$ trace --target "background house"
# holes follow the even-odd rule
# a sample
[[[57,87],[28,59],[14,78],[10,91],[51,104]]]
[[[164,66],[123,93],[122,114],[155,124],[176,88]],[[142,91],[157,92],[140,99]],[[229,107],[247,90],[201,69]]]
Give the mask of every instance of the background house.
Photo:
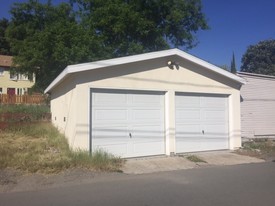
[[[238,75],[246,80],[246,84],[242,86],[241,91],[241,123],[242,137],[247,138],[275,137],[275,76],[264,75],[242,72],[238,72]]]
[[[63,132],[68,139],[70,146],[75,149],[79,148],[93,152],[100,148],[121,157],[132,157],[190,152],[199,151],[233,149],[241,147],[240,120],[240,88],[244,81],[242,78],[191,55],[177,49],[161,51],[69,66],[51,83],[45,91],[51,93],[51,108],[53,124]]]
[[[22,95],[27,93],[29,88],[31,88],[35,83],[35,79],[34,77],[31,81],[26,75],[20,74],[12,74],[11,75],[10,70],[12,63],[12,56],[0,55],[0,93],[3,94],[8,94],[12,95],[14,94],[18,95]]]

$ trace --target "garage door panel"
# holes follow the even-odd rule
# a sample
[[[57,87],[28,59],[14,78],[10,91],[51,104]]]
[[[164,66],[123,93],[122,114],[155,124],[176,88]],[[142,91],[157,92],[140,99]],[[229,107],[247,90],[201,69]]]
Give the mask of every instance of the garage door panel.
[[[132,101],[133,107],[136,106],[143,106],[147,107],[159,105],[159,106],[163,105],[163,96],[159,95],[147,94],[135,94],[133,95],[132,96]]]
[[[113,106],[117,105],[120,106],[127,105],[127,96],[126,94],[114,93],[94,93],[93,98],[93,105],[99,105],[101,106],[105,105]]]
[[[95,109],[94,112],[94,120],[98,121],[96,122],[103,121],[124,121],[122,120],[127,121],[128,117],[128,111],[125,109]]]
[[[210,110],[205,110],[203,114],[204,114],[204,118],[207,122],[207,120],[217,122],[223,121],[224,122],[226,120],[227,116],[224,110],[216,111],[218,110],[214,110],[208,109]]]
[[[176,102],[175,104],[177,108],[199,108],[200,106],[200,100],[199,96],[185,96],[179,95],[177,96],[181,98],[176,98]]]
[[[184,94],[177,95],[176,98],[177,105],[176,103],[176,153],[186,152],[205,151],[211,150],[228,149],[229,144],[228,133],[228,118],[227,101],[227,97],[223,96],[211,95],[205,95],[205,96],[196,94],[192,99],[188,93],[185,97],[185,94]],[[184,102],[185,101],[191,101],[189,102]],[[193,111],[197,111],[196,113]]]
[[[155,121],[160,122],[162,120],[163,116],[162,110],[158,109],[133,109],[132,112],[133,117],[133,121]]]
[[[198,138],[189,138],[191,137],[180,140],[177,140],[176,149],[176,151],[193,152],[196,151],[201,151],[201,148],[202,140]]]
[[[176,113],[176,118],[178,122],[179,123],[183,123],[193,121],[195,120],[196,121],[200,119],[201,113],[200,115],[200,110],[194,109],[186,110],[178,109]]]
[[[214,124],[204,124],[204,131],[205,131],[204,135],[212,135],[223,136],[227,136],[228,133],[225,131],[227,131],[227,127],[225,125],[221,124],[220,125]]]
[[[119,142],[123,142],[128,139],[128,127],[126,126],[110,126],[106,125],[103,127],[93,127],[93,140],[97,143],[96,141],[107,142],[111,142],[113,141],[114,143]]]
[[[201,129],[201,125],[199,124],[177,124],[176,132],[177,136],[178,139],[182,138],[186,138],[191,135],[196,135],[200,134],[202,130]],[[183,129],[178,129],[181,128]]]
[[[97,148],[102,148],[116,155],[123,157],[129,157],[153,155],[164,154],[164,97],[163,93],[157,92],[147,92],[123,90],[106,90],[104,89],[102,94],[100,88],[95,91],[92,90],[91,119],[91,138],[92,152]]]
[[[158,141],[163,142],[163,133],[162,126],[160,125],[134,125],[130,130],[130,132],[132,136],[133,142],[143,141],[146,142]]]
[[[133,144],[133,150],[134,156],[148,156],[153,155],[164,154],[159,152],[164,150],[164,142],[156,142],[152,141],[154,142],[137,142]]]
[[[207,108],[211,107],[212,108],[221,108],[225,109],[226,107],[226,98],[224,97],[214,97],[208,96],[210,97],[202,97],[201,100],[201,107]]]

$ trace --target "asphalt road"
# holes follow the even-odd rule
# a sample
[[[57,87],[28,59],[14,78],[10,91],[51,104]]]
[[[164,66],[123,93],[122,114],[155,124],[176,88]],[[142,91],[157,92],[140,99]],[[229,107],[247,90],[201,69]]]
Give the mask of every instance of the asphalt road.
[[[207,206],[236,206],[240,205],[245,206],[262,206],[275,205],[275,162],[262,163],[230,166],[223,166],[176,171],[142,175],[115,175],[102,177],[86,184],[62,187],[31,192],[5,193],[0,194],[0,206],[29,206],[36,205],[43,206],[58,205],[62,206],[77,205],[89,205],[94,206],[98,205],[102,206],[107,205],[143,206],[164,205],[177,205],[186,206],[190,205],[194,206],[198,205]]]

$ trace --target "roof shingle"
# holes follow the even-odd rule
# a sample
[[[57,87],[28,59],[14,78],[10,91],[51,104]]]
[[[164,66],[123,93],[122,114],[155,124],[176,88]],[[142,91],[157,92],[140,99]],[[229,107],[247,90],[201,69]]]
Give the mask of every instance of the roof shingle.
[[[11,67],[12,63],[12,56],[2,55],[0,55],[0,66],[7,67]]]

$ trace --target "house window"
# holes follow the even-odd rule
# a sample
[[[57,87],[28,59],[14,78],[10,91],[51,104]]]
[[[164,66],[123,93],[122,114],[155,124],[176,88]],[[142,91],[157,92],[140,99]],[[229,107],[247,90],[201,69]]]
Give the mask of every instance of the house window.
[[[18,79],[18,75],[16,74],[14,74],[10,73],[10,80],[17,80]]]
[[[29,79],[28,75],[22,74],[14,74],[10,73],[10,79],[13,80],[29,80]]]
[[[29,79],[28,75],[23,74],[19,74],[18,76],[18,80],[29,80]]]
[[[4,76],[4,68],[1,68],[0,66],[0,76]]]

